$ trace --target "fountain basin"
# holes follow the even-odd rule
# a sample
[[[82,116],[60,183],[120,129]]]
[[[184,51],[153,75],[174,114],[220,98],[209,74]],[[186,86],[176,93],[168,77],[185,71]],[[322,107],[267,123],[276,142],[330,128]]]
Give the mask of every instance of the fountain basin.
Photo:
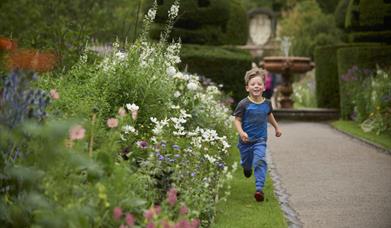
[[[276,73],[286,74],[287,73],[305,73],[313,69],[315,65],[314,64],[309,57],[292,57],[276,56],[272,56],[270,57],[264,57],[262,63],[261,61],[261,66],[265,69],[271,72]]]

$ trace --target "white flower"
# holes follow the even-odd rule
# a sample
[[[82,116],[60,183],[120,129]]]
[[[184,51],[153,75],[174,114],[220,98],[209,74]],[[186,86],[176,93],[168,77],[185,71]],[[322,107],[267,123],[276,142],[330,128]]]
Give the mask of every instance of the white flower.
[[[127,134],[131,132],[132,133],[136,133],[137,132],[135,128],[129,125],[126,125],[122,127],[122,131],[123,130],[125,134]]]
[[[122,61],[126,59],[127,58],[127,54],[122,52],[117,52],[115,55],[118,59]]]
[[[139,106],[138,106],[133,103],[134,104],[126,104],[127,109],[132,112],[138,111],[139,110]]]
[[[156,14],[156,10],[152,8],[151,10],[150,8],[147,14],[147,18],[149,21],[153,21],[155,18]]]
[[[181,96],[181,93],[178,91],[177,91],[174,93],[174,97],[177,98]]]
[[[168,76],[172,77],[173,76],[176,74],[176,70],[175,67],[171,66],[169,66],[166,71]]]
[[[194,82],[190,82],[187,84],[187,88],[190,90],[194,91],[198,89],[198,85]]]
[[[179,6],[177,5],[172,5],[168,13],[169,13],[169,17],[171,18],[175,18],[178,14],[179,10]]]

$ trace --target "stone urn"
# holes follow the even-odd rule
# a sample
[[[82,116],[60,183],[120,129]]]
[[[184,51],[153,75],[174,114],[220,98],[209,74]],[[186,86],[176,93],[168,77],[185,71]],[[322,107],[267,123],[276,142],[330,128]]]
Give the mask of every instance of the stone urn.
[[[292,83],[292,74],[299,73],[306,73],[314,68],[314,63],[310,59],[306,57],[276,56],[269,57],[264,57],[262,62],[260,63],[261,67],[268,71],[272,73],[278,73],[282,75],[283,82],[278,89],[282,96],[279,102],[281,108],[286,109],[293,108],[294,101],[290,98],[293,92]]]

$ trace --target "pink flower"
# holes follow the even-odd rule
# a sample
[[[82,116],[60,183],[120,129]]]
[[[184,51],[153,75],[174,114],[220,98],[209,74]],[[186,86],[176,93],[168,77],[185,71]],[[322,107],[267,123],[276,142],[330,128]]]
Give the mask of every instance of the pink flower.
[[[152,208],[144,212],[144,216],[148,221],[152,220],[154,216],[154,212]]]
[[[174,206],[177,200],[177,192],[175,188],[171,188],[167,193],[167,199],[168,203],[172,206]]]
[[[182,206],[180,209],[180,212],[179,210],[180,215],[186,215],[188,212],[189,211],[187,207],[186,206]]]
[[[161,213],[161,207],[159,205],[155,205],[154,208],[154,210],[157,216],[158,215]]]
[[[172,227],[167,219],[163,219],[165,220],[161,221],[161,227],[166,228],[171,228]]]
[[[50,95],[53,100],[56,100],[60,98],[59,93],[55,90],[57,89],[51,89],[50,91]]]
[[[85,129],[80,125],[76,125],[72,127],[71,127],[69,131],[69,136],[70,140],[79,140],[84,138],[85,134]]]
[[[126,115],[126,111],[125,108],[121,107],[120,107],[118,111],[118,115],[122,117],[124,117]]]
[[[178,222],[175,226],[175,228],[191,228],[191,226],[189,222],[189,221],[186,220],[182,220]]]
[[[114,128],[118,126],[118,120],[115,118],[109,118],[107,121],[107,126],[110,128]]]
[[[126,216],[125,220],[127,225],[131,226],[130,227],[134,226],[135,221],[134,217],[131,213],[127,213]]]
[[[155,228],[155,224],[153,223],[148,223],[146,226],[146,228]]]
[[[128,225],[122,224],[118,227],[121,228],[130,228],[127,226]]]
[[[113,217],[116,221],[120,220],[120,219],[122,215],[122,209],[119,207],[115,207],[113,210]]]
[[[136,120],[138,115],[138,111],[132,111],[132,119],[135,120]]]
[[[198,219],[192,219],[191,223],[191,227],[194,228],[198,228],[200,225],[200,220]]]

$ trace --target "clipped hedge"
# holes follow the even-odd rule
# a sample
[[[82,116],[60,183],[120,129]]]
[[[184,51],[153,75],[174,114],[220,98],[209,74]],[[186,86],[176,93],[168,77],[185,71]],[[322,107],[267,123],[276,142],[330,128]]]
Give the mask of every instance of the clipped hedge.
[[[340,0],[335,10],[334,14],[337,27],[344,29],[345,27],[345,18],[346,14],[349,4],[349,0]]]
[[[390,66],[391,62],[391,45],[378,45],[376,46],[365,46],[340,48],[337,52],[338,64],[338,75],[342,76],[351,68],[354,66],[361,68],[370,69],[375,69],[377,65],[381,67]],[[353,110],[353,105],[350,98],[346,96],[347,92],[346,90],[352,89],[339,77],[340,89],[340,107],[341,117],[344,119],[348,119]]]
[[[381,44],[373,43],[351,43],[347,44],[343,44],[323,46],[319,47],[315,49],[315,61],[316,69],[315,67],[316,83],[316,96],[318,107],[325,108],[333,108],[340,109],[340,104],[339,79],[338,66],[337,51],[341,48],[353,47],[360,46],[376,46]]]
[[[183,45],[181,56],[182,61],[181,66],[183,68],[187,67],[187,71],[193,73],[204,76],[213,80],[215,83],[224,85],[223,90],[234,98],[235,102],[239,101],[247,95],[244,88],[244,75],[246,71],[250,69],[252,60],[250,55],[248,52],[234,48],[198,45]]]
[[[382,30],[390,30],[391,28],[390,18],[391,14],[391,4],[384,3],[384,0],[364,0],[358,1],[354,0],[350,0],[345,21],[345,28],[357,31]]]
[[[391,43],[391,30],[387,31],[376,31],[358,32],[354,32],[349,34],[349,41],[352,42],[378,42]]]
[[[335,58],[337,50],[341,47],[339,46],[323,46],[315,49],[314,55],[316,68],[315,69],[316,91],[316,95],[317,103],[318,107],[325,108],[339,108],[339,89],[337,59]]]
[[[221,0],[211,1],[209,6],[200,7],[198,1],[188,0],[181,0],[180,6],[177,20],[171,33],[171,38],[177,39],[180,37],[183,43],[215,45],[230,44],[244,44],[247,42],[248,34],[248,22],[247,15],[240,0]],[[159,39],[161,31],[164,29],[167,18],[167,13],[171,6],[174,0],[162,1],[162,5],[158,5],[158,10],[154,26],[152,26],[150,35],[152,39]],[[145,11],[150,8],[151,2],[145,7]]]

